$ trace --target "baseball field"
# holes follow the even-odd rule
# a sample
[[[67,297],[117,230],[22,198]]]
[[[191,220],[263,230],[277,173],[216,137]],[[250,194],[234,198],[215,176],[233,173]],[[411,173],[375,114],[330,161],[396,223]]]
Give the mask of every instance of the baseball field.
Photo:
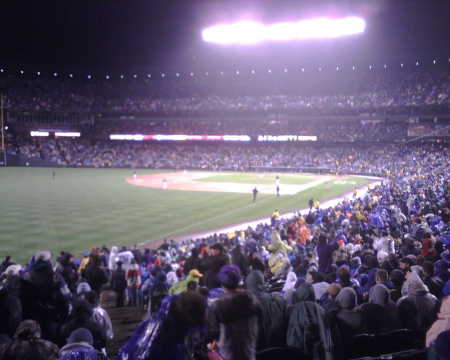
[[[308,200],[312,198],[322,201],[345,194],[372,181],[361,177],[333,176],[302,174],[279,174],[280,196],[276,196],[275,173],[226,173],[138,170],[135,177],[132,170],[104,169],[0,168],[0,256],[11,255],[15,261],[24,261],[37,250],[48,249],[54,251],[67,250],[76,255],[93,247],[105,245],[128,245],[157,242],[165,238],[171,239],[267,217],[277,208],[282,213],[307,207]],[[259,190],[256,202],[252,201],[252,191],[255,187]]]

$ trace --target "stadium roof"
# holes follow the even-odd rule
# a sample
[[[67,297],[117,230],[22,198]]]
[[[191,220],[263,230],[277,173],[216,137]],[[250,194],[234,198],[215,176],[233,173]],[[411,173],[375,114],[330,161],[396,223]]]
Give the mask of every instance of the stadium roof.
[[[211,68],[212,64],[234,64],[283,61],[288,62],[313,61],[330,58],[334,60],[367,57],[395,57],[448,56],[450,32],[450,0],[331,0],[327,1],[275,0],[213,0],[118,0],[110,1],[94,0],[38,1],[18,0],[2,3],[2,20],[0,27],[2,38],[0,64],[44,64],[55,66],[55,71],[64,67],[103,67],[129,69],[133,67],[166,68],[182,70],[198,66]],[[289,21],[311,17],[338,16],[362,16],[368,22],[365,34],[357,38],[303,42],[295,44],[267,44],[250,49],[224,49],[202,41],[201,29],[219,23],[236,21],[244,17],[266,22]]]

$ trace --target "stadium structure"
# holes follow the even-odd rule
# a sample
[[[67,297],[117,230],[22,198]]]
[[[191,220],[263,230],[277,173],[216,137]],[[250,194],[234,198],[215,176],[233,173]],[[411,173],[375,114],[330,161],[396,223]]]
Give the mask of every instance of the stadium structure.
[[[160,37],[150,36],[152,64],[142,66],[135,55],[142,46],[125,19],[142,29],[149,25],[139,16],[140,5],[119,17],[124,8],[114,5],[107,9],[90,4],[93,14],[110,17],[102,29],[89,17],[85,25],[106,40],[106,30],[129,42],[127,60],[102,64],[94,47],[86,55],[93,64],[70,64],[71,49],[52,50],[56,61],[44,66],[38,57],[25,58],[19,53],[0,59],[0,251],[0,315],[10,320],[0,324],[0,360],[31,357],[28,344],[36,344],[36,359],[192,359],[407,359],[448,359],[450,296],[450,56],[444,47],[448,4],[438,2],[427,15],[420,3],[325,2],[280,5],[264,1],[264,5],[235,8],[228,4],[174,5],[175,21],[158,4],[153,10],[162,16],[153,29],[160,35],[173,20],[183,31]],[[79,20],[84,11],[73,9],[73,14],[60,16],[70,22]],[[62,36],[78,50],[75,32]],[[123,22],[123,33],[114,32],[115,22]],[[117,49],[103,47],[104,54],[116,54]],[[417,23],[424,25],[423,34],[411,24]],[[47,53],[45,40],[37,53]],[[14,47],[6,40],[5,46],[14,54]],[[56,29],[49,26],[46,38]]]

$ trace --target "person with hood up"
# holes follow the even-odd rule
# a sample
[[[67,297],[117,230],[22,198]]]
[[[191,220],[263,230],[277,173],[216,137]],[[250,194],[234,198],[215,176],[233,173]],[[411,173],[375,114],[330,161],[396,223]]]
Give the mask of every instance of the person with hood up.
[[[426,346],[430,347],[435,340],[439,335],[441,333],[450,329],[450,281],[448,281],[444,289],[443,293],[445,296],[443,300],[436,320],[426,334]]]
[[[292,247],[291,247],[282,241],[279,232],[273,228],[271,236],[272,242],[268,249],[271,253],[269,260],[269,265],[271,273],[276,277],[282,276],[287,267],[289,263],[288,252],[292,251]]]
[[[221,297],[211,304],[210,310],[208,315],[209,329],[208,339],[213,343],[217,341],[219,354],[225,360],[255,360],[256,356],[256,349],[258,337],[258,315],[260,311],[260,307],[255,297],[248,292],[238,288],[241,280],[241,273],[239,268],[235,265],[225,265],[220,271],[218,276],[225,292]]]
[[[308,282],[302,283],[294,294],[293,299],[294,304],[289,317],[289,321],[286,342],[288,346],[296,347],[301,349],[305,355],[314,359],[333,359],[333,342],[330,327],[325,312],[322,307],[315,302],[315,296],[313,288]]]
[[[98,295],[94,292],[90,292],[85,295],[85,300],[92,306],[93,310],[93,318],[95,322],[99,325],[103,333],[105,333],[108,340],[112,340],[114,336],[113,332],[112,323],[109,315],[104,308],[100,307]]]
[[[126,276],[127,284],[127,288],[129,299],[129,306],[138,306],[138,290],[142,283],[140,267],[139,266],[134,259],[133,259],[127,272]]]
[[[79,300],[74,303],[74,307],[69,319],[69,321],[64,324],[61,329],[60,337],[60,343],[63,344],[73,331],[79,328],[84,328],[88,329],[91,333],[94,339],[93,343],[95,348],[100,351],[106,348],[106,344],[107,340],[106,330],[101,327],[96,321],[93,316],[93,307],[85,300]]]
[[[150,312],[153,313],[158,311],[164,298],[168,295],[169,287],[167,281],[166,274],[162,271],[158,271],[155,276],[153,283],[150,289]]]
[[[272,347],[285,345],[285,339],[284,335],[287,329],[287,310],[286,303],[282,296],[276,293],[270,294],[264,290],[264,276],[262,271],[253,269],[247,277],[245,283],[247,291],[251,293],[258,301],[261,310],[258,314],[258,338],[257,349],[261,350]]]
[[[16,331],[12,342],[0,345],[0,360],[58,360],[58,348],[54,343],[41,339],[41,329],[38,323],[33,320],[25,320],[21,322]]]
[[[199,282],[200,280],[203,276],[197,269],[192,269],[189,273],[186,279],[180,281],[174,284],[169,290],[169,295],[173,295],[180,294],[187,291],[187,289],[188,283],[192,281]]]
[[[103,358],[97,350],[93,346],[93,338],[91,333],[88,329],[82,328],[78,328],[72,332],[67,340],[67,344],[61,348],[59,352],[59,356],[58,360],[77,360],[81,359],[86,360],[98,360]]]
[[[116,307],[123,307],[125,298],[125,291],[127,287],[126,272],[122,268],[122,262],[118,260],[116,269],[112,272],[111,281],[111,287],[116,294]]]
[[[351,341],[352,337],[365,331],[365,327],[363,315],[361,312],[356,309],[357,301],[357,295],[354,289],[349,287],[343,287],[340,291],[336,298],[336,302],[338,306],[338,310],[335,312],[334,317],[341,336],[345,343]]]
[[[407,280],[406,295],[399,299],[397,303],[398,312],[402,325],[406,328],[425,332],[429,329],[436,317],[438,311],[439,303],[438,299],[434,295],[430,294],[427,288],[423,283],[419,276],[414,272],[409,272]]]
[[[289,306],[290,304],[291,306],[293,293],[295,292],[295,286],[297,283],[298,278],[296,274],[291,267],[289,272],[288,273],[285,283],[282,289],[283,296],[286,301]]]
[[[363,315],[364,322],[369,333],[378,333],[392,330],[400,328],[400,322],[397,313],[397,309],[395,304],[391,299],[389,290],[384,284],[378,284],[370,289],[369,296],[369,302],[362,305],[360,309]]]

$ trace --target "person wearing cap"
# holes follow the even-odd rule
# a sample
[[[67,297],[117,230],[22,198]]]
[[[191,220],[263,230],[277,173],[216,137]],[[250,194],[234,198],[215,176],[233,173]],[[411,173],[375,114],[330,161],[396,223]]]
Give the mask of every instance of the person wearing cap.
[[[239,288],[241,280],[241,273],[239,268],[235,265],[226,265],[220,269],[218,277],[225,292],[219,299],[212,303],[208,315],[208,342],[215,343],[218,345],[218,351],[221,357],[225,360],[255,360],[256,356],[256,349],[258,333],[258,314],[261,310],[255,297],[248,292]]]
[[[187,286],[190,281],[194,281],[199,282],[200,280],[203,276],[197,269],[192,269],[189,273],[186,279],[179,281],[172,286],[169,290],[169,295],[173,295],[180,294],[187,291]]]
[[[203,260],[201,265],[201,269],[205,275],[204,280],[204,284],[210,289],[220,287],[220,282],[217,276],[221,268],[229,263],[229,258],[224,252],[223,244],[218,243],[214,243],[209,249],[208,255]]]
[[[12,342],[0,345],[0,359],[17,360],[31,359],[36,360],[58,360],[58,346],[49,341],[41,339],[41,329],[38,323],[33,320],[25,320],[21,322],[16,331]]]
[[[76,360],[80,359],[87,360],[96,360],[100,359],[99,353],[93,346],[93,338],[91,333],[88,329],[84,328],[78,328],[71,333],[67,340],[67,344],[60,349],[59,354],[59,360]]]

